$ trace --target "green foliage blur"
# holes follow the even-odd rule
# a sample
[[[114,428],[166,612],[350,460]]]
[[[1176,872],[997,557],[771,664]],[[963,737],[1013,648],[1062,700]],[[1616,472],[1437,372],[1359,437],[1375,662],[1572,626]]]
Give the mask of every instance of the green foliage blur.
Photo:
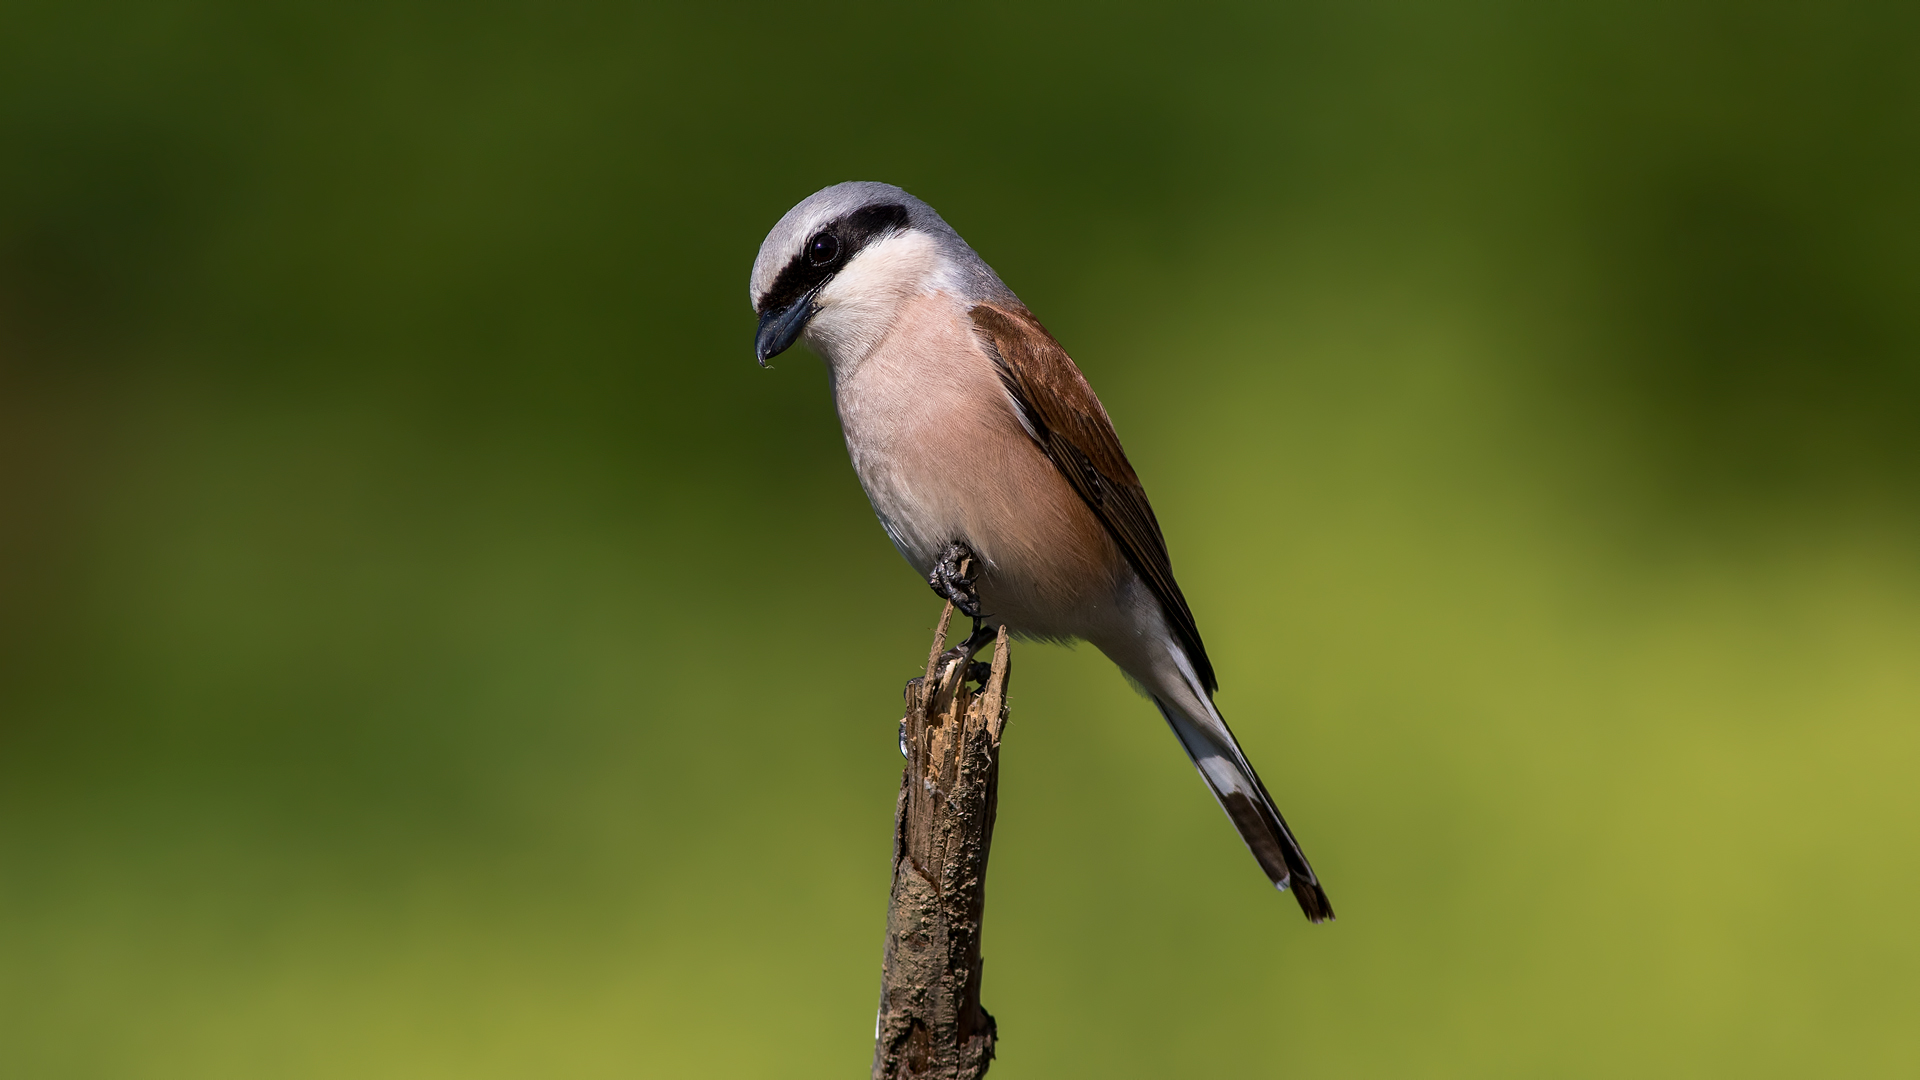
[[[884,178],[930,201],[990,260],[1081,362],[1145,478],[1223,682],[1221,702],[1327,881],[1341,920],[1315,929],[1268,887],[1151,708],[1091,649],[1020,648],[986,932],[986,1000],[1003,1032],[995,1077],[1897,1076],[1920,1062],[1920,466],[1920,8],[1900,3],[1358,3],[896,6],[12,0],[0,9],[0,1076],[17,1077],[850,1077],[868,1067],[886,893],[900,685],[918,666],[938,604],[885,541],[848,467],[819,363],[801,350],[756,368],[746,278],[760,238],[787,207],[828,182]]]

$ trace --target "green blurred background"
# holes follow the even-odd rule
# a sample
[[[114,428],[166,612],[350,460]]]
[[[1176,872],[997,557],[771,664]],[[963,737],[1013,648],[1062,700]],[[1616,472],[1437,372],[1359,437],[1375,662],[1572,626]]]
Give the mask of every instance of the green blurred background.
[[[801,351],[756,368],[746,278],[761,236],[791,203],[839,179],[890,179],[935,204],[1061,337],[1100,391],[1149,487],[1224,684],[1221,702],[1312,852],[1342,919],[1314,929],[1263,880],[1152,710],[1092,650],[1022,649],[991,880],[985,997],[1004,1033],[994,1076],[1895,1076],[1920,1068],[1920,404],[1920,17],[1911,3],[1306,3],[1148,7],[295,3],[9,1],[0,10],[0,1065],[6,1077],[861,1076],[869,1059],[887,881],[900,685],[919,664],[937,605],[875,525],[846,461],[819,364]]]

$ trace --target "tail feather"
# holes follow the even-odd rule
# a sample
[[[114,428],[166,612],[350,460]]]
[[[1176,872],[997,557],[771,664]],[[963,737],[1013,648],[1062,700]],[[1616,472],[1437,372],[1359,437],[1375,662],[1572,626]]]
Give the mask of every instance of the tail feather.
[[[1302,850],[1258,776],[1242,752],[1223,718],[1213,709],[1205,718],[1193,718],[1156,696],[1155,702],[1257,861],[1278,889],[1291,891],[1306,917],[1314,924],[1334,919],[1334,911]]]

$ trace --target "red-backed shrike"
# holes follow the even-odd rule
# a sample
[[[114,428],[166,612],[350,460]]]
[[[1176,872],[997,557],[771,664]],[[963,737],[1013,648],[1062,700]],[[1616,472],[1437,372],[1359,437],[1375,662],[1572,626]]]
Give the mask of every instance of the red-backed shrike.
[[[753,267],[749,294],[759,318],[755,352],[761,364],[801,340],[824,360],[853,466],[886,532],[909,563],[977,622],[967,648],[978,649],[1001,624],[1023,637],[1090,641],[1152,698],[1268,877],[1316,923],[1333,918],[1333,909],[1295,838],[1211,699],[1217,683],[1149,502],[1101,404],[1068,354],[994,272],[934,210],[895,185],[851,181],[826,188],[792,208],[767,235]],[[969,551],[978,557],[973,577],[961,577],[960,558]]]

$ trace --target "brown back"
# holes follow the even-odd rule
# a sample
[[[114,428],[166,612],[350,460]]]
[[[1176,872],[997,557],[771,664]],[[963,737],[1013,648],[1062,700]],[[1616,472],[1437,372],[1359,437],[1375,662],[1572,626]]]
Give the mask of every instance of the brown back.
[[[1096,394],[1064,349],[1027,310],[984,302],[971,309],[971,317],[1036,442],[1104,525],[1136,571],[1154,592],[1205,689],[1210,693],[1218,686],[1190,610],[1173,576],[1166,545],[1146,495]]]

